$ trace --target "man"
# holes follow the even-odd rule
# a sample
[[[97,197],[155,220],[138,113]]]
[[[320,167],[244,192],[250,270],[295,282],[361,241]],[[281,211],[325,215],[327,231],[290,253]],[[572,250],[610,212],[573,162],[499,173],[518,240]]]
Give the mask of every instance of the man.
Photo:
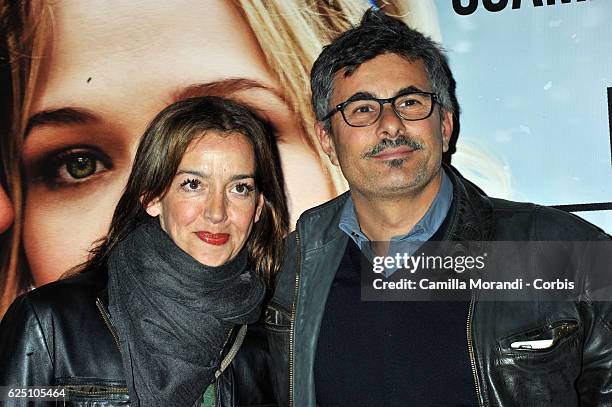
[[[294,233],[288,237],[285,262],[267,315],[272,355],[279,367],[277,383],[281,405],[310,406],[515,406],[534,405],[543,406],[612,405],[612,314],[608,301],[483,301],[486,296],[473,289],[463,301],[361,301],[361,264],[387,252],[397,242],[450,241],[606,241],[606,234],[569,214],[531,204],[521,204],[483,196],[475,186],[460,176],[453,168],[442,164],[442,155],[448,148],[458,107],[454,94],[455,84],[445,56],[434,42],[381,12],[369,10],[358,27],[348,30],[322,51],[311,72],[312,102],[318,122],[316,129],[322,147],[333,164],[340,166],[351,191],[303,214]],[[546,268],[548,259],[542,256],[525,259],[538,271]]]

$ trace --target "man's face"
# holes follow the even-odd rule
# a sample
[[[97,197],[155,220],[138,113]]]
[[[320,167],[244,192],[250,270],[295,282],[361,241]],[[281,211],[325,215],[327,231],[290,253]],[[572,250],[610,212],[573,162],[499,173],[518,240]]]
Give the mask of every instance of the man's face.
[[[399,118],[394,112],[390,104],[385,104],[379,120],[368,127],[351,127],[344,120],[340,111],[331,117],[331,132],[326,132],[321,122],[316,125],[323,150],[327,153],[333,163],[340,166],[353,194],[360,194],[367,198],[394,198],[437,191],[442,153],[448,149],[448,144],[452,131],[452,115],[435,105],[432,113],[428,118],[416,121],[407,121]],[[330,105],[335,106],[359,93],[367,94],[377,98],[390,98],[407,89],[417,91],[432,92],[422,60],[411,62],[395,54],[384,54],[362,64],[349,76],[345,78],[343,70],[337,73],[334,82],[334,90]]]

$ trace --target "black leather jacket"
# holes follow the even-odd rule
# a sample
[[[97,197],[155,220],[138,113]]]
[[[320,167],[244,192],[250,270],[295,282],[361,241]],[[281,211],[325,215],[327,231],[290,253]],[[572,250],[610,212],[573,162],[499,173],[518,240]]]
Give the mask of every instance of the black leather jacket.
[[[609,302],[571,301],[549,303],[535,302],[492,302],[478,301],[480,293],[474,292],[466,319],[469,352],[478,406],[612,406],[612,310]],[[280,405],[316,406],[313,368],[320,326],[328,293],[348,241],[347,235],[338,228],[339,215],[349,194],[345,195],[305,212],[298,222],[296,231],[288,237],[285,262],[271,304],[266,313],[266,322],[269,332],[271,356],[275,365],[275,386]],[[447,167],[445,168],[454,185],[453,202],[449,212],[442,240],[457,241],[573,241],[608,240],[609,236],[574,216],[538,205],[517,203],[483,196],[473,185]],[[517,338],[528,337],[532,332],[556,329],[560,336],[553,346],[542,351],[516,350],[508,345]],[[535,267],[547,267],[545,259],[536,259]]]
[[[114,329],[108,317],[106,289],[108,274],[104,271],[89,271],[68,279],[49,284],[18,297],[5,315],[0,326],[0,386],[22,387],[27,386],[64,386],[68,391],[70,402],[65,405],[82,406],[126,406],[130,404],[120,352]],[[265,333],[258,324],[250,326],[238,354],[217,381],[215,388],[217,406],[255,406],[272,405],[269,386],[268,365]],[[25,399],[15,399],[2,405],[26,405]],[[226,349],[230,347],[235,338],[229,337]],[[236,379],[241,383],[240,387],[235,385]]]

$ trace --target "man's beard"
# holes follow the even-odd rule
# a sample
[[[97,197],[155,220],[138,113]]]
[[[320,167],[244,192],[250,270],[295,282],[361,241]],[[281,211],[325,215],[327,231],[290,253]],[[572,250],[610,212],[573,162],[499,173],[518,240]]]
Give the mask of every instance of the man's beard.
[[[390,160],[385,162],[385,163],[388,167],[393,168],[399,168],[408,160],[406,159],[394,159]]]

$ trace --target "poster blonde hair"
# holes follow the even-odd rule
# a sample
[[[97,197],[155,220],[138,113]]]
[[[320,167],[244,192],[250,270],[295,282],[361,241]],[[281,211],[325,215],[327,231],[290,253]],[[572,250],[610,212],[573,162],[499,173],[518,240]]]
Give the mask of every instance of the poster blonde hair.
[[[25,261],[21,246],[21,231],[23,211],[23,195],[20,162],[24,134],[43,57],[52,33],[53,12],[49,4],[44,1],[20,2],[11,2],[7,0],[0,3],[0,27],[2,27],[2,46],[6,48],[7,65],[1,69],[8,69],[10,93],[4,97],[10,97],[8,117],[8,123],[2,123],[0,138],[0,153],[3,165],[2,169],[6,175],[7,193],[12,202],[15,215],[13,226],[7,231],[7,235],[3,237],[0,249],[0,318],[15,297],[31,285],[31,277],[28,272],[22,272]]]

